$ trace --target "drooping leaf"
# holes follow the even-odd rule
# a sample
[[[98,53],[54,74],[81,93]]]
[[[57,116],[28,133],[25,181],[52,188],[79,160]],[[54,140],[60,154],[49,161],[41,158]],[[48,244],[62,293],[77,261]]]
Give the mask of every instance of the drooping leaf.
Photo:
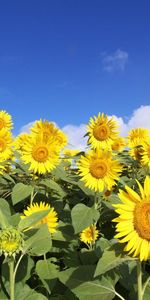
[[[80,232],[84,229],[92,224],[96,221],[98,220],[99,216],[99,212],[93,207],[89,207],[83,204],[78,204],[72,209],[71,213],[72,219],[72,223],[76,234]]]
[[[29,228],[28,229],[33,226],[34,226],[49,213],[50,209],[47,209],[47,210],[36,212],[28,216],[23,219],[20,220],[18,227],[21,231],[22,230]]]

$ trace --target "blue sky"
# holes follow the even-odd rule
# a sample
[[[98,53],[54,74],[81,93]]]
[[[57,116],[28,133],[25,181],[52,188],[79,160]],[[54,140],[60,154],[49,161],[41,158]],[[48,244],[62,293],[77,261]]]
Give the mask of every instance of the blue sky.
[[[100,112],[118,116],[128,120],[136,109],[142,105],[150,105],[150,41],[149,37],[150,27],[150,1],[126,0],[44,0],[6,0],[0,2],[0,109],[4,109],[11,113],[14,121],[15,133],[19,132],[20,128],[26,124],[36,119],[43,118],[54,121],[61,127],[70,124],[78,126],[82,123],[87,123],[90,117]]]

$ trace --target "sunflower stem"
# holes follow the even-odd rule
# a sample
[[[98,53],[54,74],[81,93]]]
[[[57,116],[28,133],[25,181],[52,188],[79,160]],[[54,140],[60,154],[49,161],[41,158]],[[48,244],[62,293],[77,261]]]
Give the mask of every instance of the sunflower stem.
[[[12,258],[9,264],[9,272],[10,286],[10,300],[15,300],[14,290],[15,288],[14,273],[13,275],[14,271],[14,259]]]
[[[138,260],[137,263],[137,279],[138,293],[138,300],[142,300],[143,299],[142,284],[142,266],[141,261]]]

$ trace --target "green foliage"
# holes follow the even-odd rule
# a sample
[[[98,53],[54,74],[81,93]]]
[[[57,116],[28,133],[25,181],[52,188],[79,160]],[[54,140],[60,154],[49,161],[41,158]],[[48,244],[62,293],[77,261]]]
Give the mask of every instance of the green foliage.
[[[72,223],[76,234],[77,233],[81,232],[84,229],[92,224],[98,220],[99,216],[100,216],[98,211],[93,207],[87,207],[86,205],[82,204],[78,204],[72,209],[71,213],[72,219]]]

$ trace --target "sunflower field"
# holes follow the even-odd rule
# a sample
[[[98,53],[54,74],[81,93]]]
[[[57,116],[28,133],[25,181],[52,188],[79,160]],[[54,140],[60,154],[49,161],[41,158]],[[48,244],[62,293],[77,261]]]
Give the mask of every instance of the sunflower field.
[[[85,151],[68,148],[68,137],[52,122],[40,119],[33,124],[28,133],[22,133],[14,137],[12,133],[13,124],[11,115],[1,109],[0,114],[0,299],[21,300],[78,300],[109,300],[113,299],[132,300],[150,300],[150,148],[150,132],[145,128],[136,128],[129,131],[128,136],[124,138],[120,136],[116,120],[102,113],[90,118],[86,128],[87,145]]]

